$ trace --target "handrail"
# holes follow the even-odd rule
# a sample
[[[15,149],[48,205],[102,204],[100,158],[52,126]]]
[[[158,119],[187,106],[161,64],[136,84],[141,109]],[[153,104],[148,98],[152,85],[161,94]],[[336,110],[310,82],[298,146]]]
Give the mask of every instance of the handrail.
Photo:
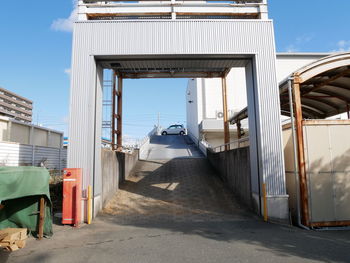
[[[221,152],[225,150],[226,149],[231,150],[241,148],[241,144],[245,142],[249,141],[249,137],[244,137],[246,138],[243,138],[233,141],[229,143],[224,144],[216,147],[210,148],[208,149],[211,150],[213,152]],[[235,145],[233,144],[237,144],[237,147],[231,147],[231,145]],[[219,149],[219,151],[216,150]]]

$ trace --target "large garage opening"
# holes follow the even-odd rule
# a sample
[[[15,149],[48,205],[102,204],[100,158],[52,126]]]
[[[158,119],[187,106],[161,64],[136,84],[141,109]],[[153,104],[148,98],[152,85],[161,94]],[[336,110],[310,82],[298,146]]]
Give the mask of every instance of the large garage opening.
[[[235,87],[229,90],[227,77],[233,68],[245,69],[252,59],[248,56],[233,57],[213,56],[208,58],[198,57],[184,57],[180,59],[173,57],[143,58],[127,58],[109,57],[95,58],[104,69],[103,74],[102,146],[102,168],[111,166],[113,152],[116,151],[119,165],[121,160],[130,159],[122,163],[125,165],[123,173],[106,169],[102,171],[103,203],[105,212],[129,220],[136,218],[140,219],[140,215],[156,217],[194,218],[203,220],[209,214],[218,218],[231,217],[238,212],[238,206],[233,189],[229,187],[227,178],[220,178],[216,162],[212,167],[207,158],[208,151],[235,151],[237,142],[245,132],[240,126],[230,128],[229,119],[233,114],[229,110],[230,95],[234,94]],[[186,110],[197,98],[188,99],[187,86],[188,78],[214,79],[220,84],[219,95],[222,116],[215,120],[220,123],[216,130],[221,147],[211,147],[205,139],[197,140],[186,127]],[[240,180],[239,186],[246,197],[245,209],[253,208],[252,201],[251,180]],[[250,178],[249,146],[246,154],[238,161],[245,164],[245,177]],[[139,119],[129,114],[133,109],[128,108],[128,104],[133,104],[133,100],[139,101]],[[153,89],[147,85],[157,84],[165,86],[161,90],[151,95],[154,99],[147,99]],[[244,90],[252,83],[252,75],[246,79],[246,71],[239,72],[244,75]],[[140,131],[144,131],[144,138],[131,139],[130,133],[134,132],[140,135]],[[119,179],[114,181],[115,186],[111,187],[112,177],[119,173]],[[250,144],[248,131],[245,137],[246,146]],[[162,113],[157,103],[164,105]],[[147,122],[148,117],[153,119],[153,123]],[[167,111],[166,107],[178,109]],[[204,126],[202,121],[198,126]],[[136,88],[135,84],[141,86]],[[135,89],[139,91],[136,95]]]

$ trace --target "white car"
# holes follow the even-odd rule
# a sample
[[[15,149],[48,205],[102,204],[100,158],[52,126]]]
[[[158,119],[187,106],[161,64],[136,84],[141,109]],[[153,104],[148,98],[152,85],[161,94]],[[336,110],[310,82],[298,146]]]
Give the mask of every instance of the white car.
[[[166,129],[163,130],[161,134],[164,135],[185,135],[187,132],[183,125],[172,125],[170,126]]]

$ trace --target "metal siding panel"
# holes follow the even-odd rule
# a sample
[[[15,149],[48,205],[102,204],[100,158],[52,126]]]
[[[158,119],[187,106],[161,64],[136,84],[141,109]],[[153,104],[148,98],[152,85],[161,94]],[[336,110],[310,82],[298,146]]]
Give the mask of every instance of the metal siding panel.
[[[101,158],[102,154],[101,149],[102,127],[102,113],[103,81],[103,68],[99,66],[97,67],[96,90],[96,117],[95,115],[97,126],[96,130],[95,153],[95,168],[94,166],[95,172],[95,185],[93,181],[90,182],[91,185],[94,185],[94,194],[97,195],[102,194],[102,162]]]
[[[324,173],[308,173],[309,182],[310,198],[309,202],[310,204],[311,216],[312,222],[329,222],[336,221],[335,214],[333,184],[333,177],[330,172]]]
[[[308,126],[304,127],[305,147],[307,150],[307,154],[305,160],[307,164],[307,172],[316,174],[320,172],[332,172],[332,158],[330,150],[329,130],[327,126]]]
[[[24,144],[8,143],[0,142],[0,163],[6,166],[15,166],[32,165],[33,155],[33,147],[34,149],[34,165],[36,166],[40,165],[40,161],[47,160],[47,169],[58,169],[59,165],[59,149],[57,148],[33,146]],[[61,149],[63,156],[66,156],[66,149]],[[62,161],[62,165],[66,165],[66,158]]]
[[[335,210],[336,220],[341,221],[349,221],[350,219],[350,172],[337,172],[339,173],[334,173],[334,180],[335,188],[334,186],[335,194]]]
[[[271,21],[251,20],[236,20],[232,21],[216,20],[199,21],[195,20],[178,20],[176,21],[92,21],[75,23],[72,64],[70,136],[69,159],[69,167],[80,167],[84,169],[84,177],[89,177],[93,169],[92,165],[94,160],[93,151],[94,144],[93,131],[95,126],[93,122],[95,93],[95,78],[90,76],[95,74],[93,55],[165,55],[170,54],[187,55],[192,54],[203,55],[224,54],[222,55],[249,54],[256,55],[256,88],[255,99],[259,105],[254,112],[257,119],[257,128],[260,172],[267,184],[268,195],[286,195],[283,156],[283,151],[279,111],[279,101],[275,63],[275,51],[273,25]]]

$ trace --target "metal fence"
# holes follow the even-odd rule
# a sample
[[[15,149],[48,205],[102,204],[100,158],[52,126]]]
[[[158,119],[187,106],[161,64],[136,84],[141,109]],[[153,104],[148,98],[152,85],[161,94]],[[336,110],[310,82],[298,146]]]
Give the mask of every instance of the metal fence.
[[[43,166],[49,169],[54,170],[60,170],[67,166],[67,150],[63,148],[58,148],[38,146],[24,144],[5,142],[0,142],[0,166]]]

